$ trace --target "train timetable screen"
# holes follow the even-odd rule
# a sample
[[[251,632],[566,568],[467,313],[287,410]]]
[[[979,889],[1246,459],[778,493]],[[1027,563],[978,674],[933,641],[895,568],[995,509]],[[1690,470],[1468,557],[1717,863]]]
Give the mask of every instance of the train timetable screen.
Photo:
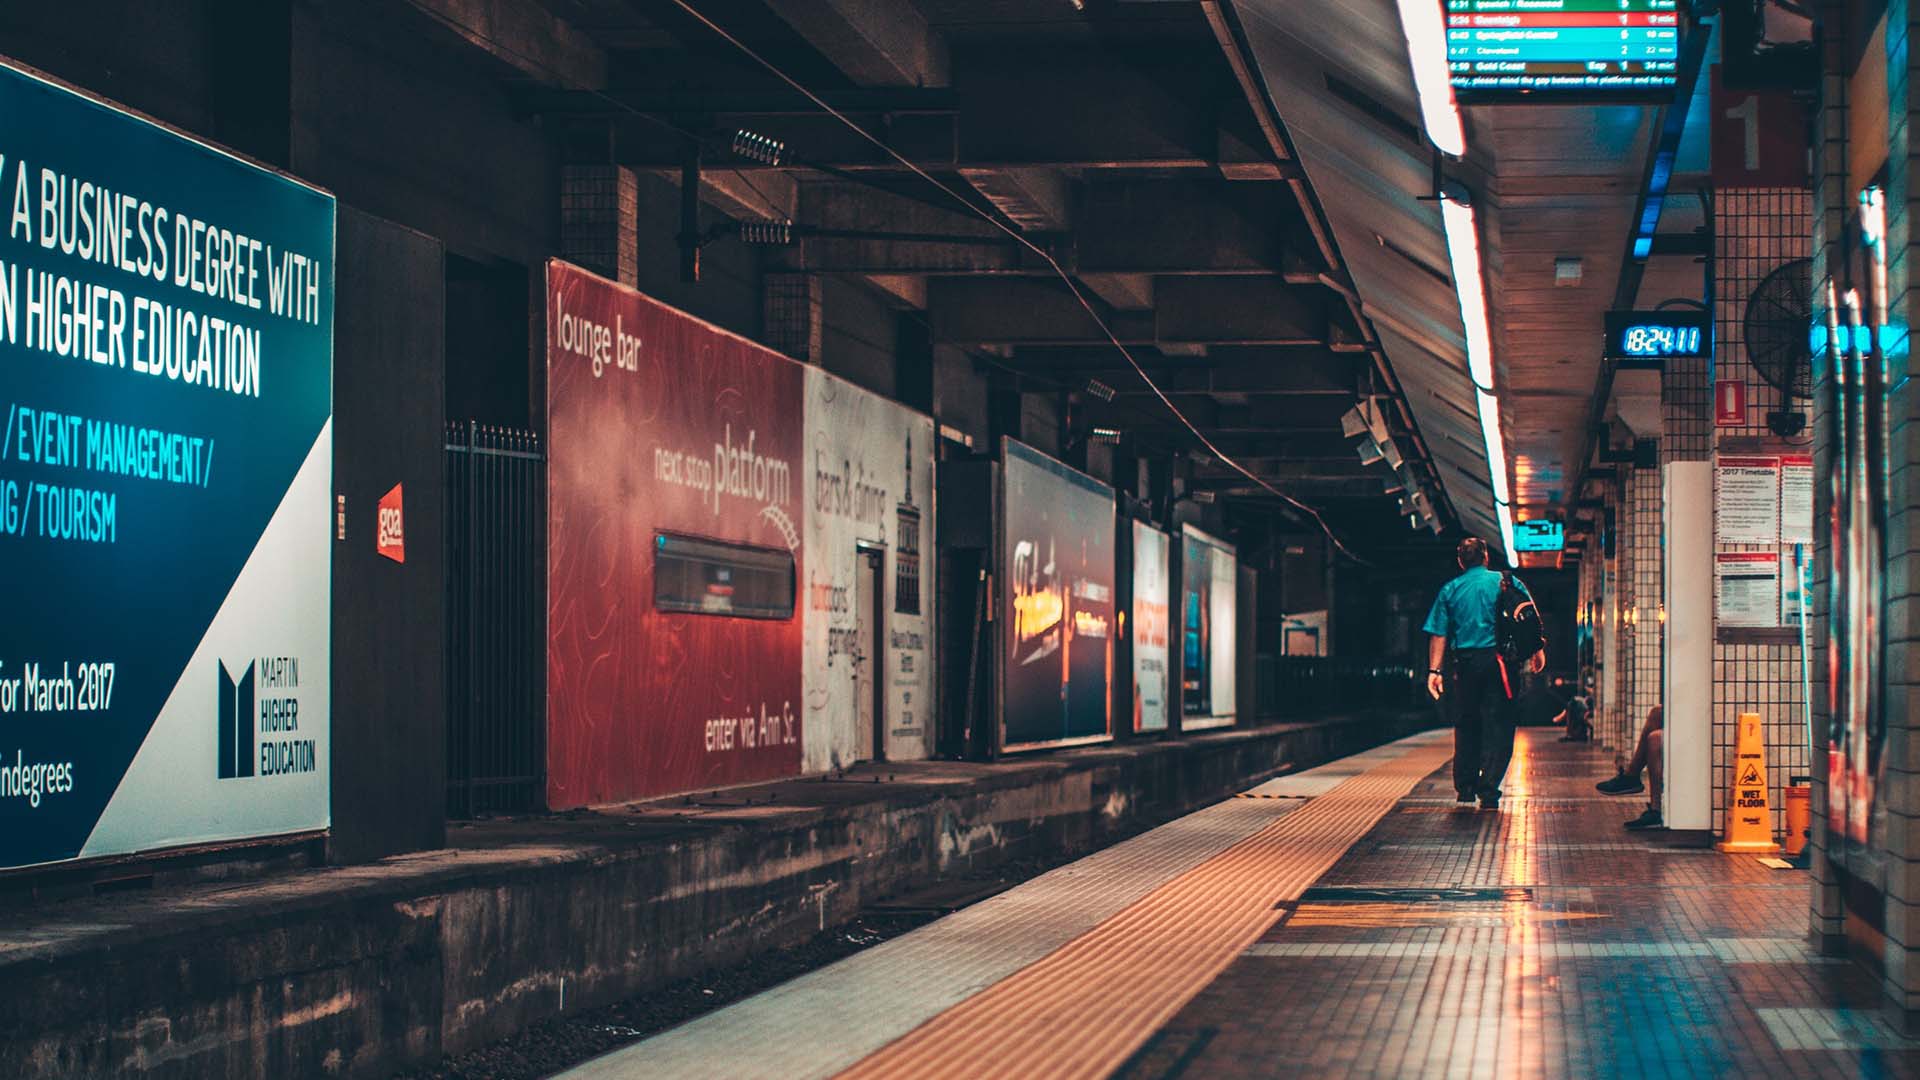
[[[1683,27],[1678,0],[1447,0],[1448,50],[1452,84],[1461,102],[1544,101],[1574,97],[1655,100],[1671,96],[1676,84]]]

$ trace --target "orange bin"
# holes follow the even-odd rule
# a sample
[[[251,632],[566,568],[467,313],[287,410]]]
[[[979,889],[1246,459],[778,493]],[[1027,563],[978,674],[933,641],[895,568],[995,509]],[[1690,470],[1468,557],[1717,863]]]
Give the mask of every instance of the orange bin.
[[[1791,778],[1791,783],[1783,789],[1783,804],[1785,824],[1784,848],[1788,855],[1798,855],[1806,846],[1811,820],[1811,790],[1809,777],[1797,776]]]

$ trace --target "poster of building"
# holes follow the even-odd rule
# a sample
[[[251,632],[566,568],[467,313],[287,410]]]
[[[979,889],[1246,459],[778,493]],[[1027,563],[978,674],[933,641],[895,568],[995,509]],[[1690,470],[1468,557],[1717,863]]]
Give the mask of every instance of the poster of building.
[[[874,755],[874,734],[856,696],[866,686],[861,677],[878,677],[884,705],[882,755],[889,760],[923,759],[929,752],[937,692],[933,661],[934,591],[923,584],[923,567],[931,565],[934,423],[929,418],[812,366],[805,369],[805,548],[809,554],[805,579],[802,770],[809,773],[828,771]],[[877,618],[872,608],[861,610],[855,576],[868,570],[861,546],[879,551],[883,591],[876,625],[864,639],[859,624]],[[877,668],[863,673],[862,641],[870,642]]]
[[[20,70],[0,66],[0,184],[13,210],[0,245],[0,586],[10,603],[0,627],[0,869],[319,829],[330,825],[330,575],[335,202],[330,195]]]
[[[1003,706],[1002,747],[1007,749],[1070,745],[1111,738],[1111,682],[1115,625],[1115,507],[1113,489],[1017,441],[1005,438],[1002,489]]]
[[[1237,625],[1236,620],[1237,562],[1234,547],[1191,525],[1183,525],[1182,591],[1181,596],[1182,688],[1183,730],[1194,730],[1230,726],[1235,722]]]
[[[800,585],[808,571],[803,542],[803,378],[800,366],[752,341],[730,334],[632,290],[557,260],[547,263],[548,393],[548,802],[556,810],[797,774],[801,769],[804,721]]]
[[[1164,731],[1169,725],[1168,696],[1170,589],[1170,536],[1136,520],[1131,525],[1133,549],[1132,635],[1133,677],[1133,729],[1136,733]]]

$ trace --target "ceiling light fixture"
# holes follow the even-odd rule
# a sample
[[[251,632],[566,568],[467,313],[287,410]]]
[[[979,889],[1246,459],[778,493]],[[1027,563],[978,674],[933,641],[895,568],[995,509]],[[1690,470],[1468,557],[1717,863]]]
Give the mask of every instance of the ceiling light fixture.
[[[732,150],[738,156],[770,166],[778,166],[786,163],[787,145],[784,141],[744,129],[737,129],[732,140]]]
[[[1116,390],[1096,377],[1089,380],[1086,386],[1087,393],[1101,401],[1110,403],[1116,398]]]
[[[1501,426],[1499,402],[1494,390],[1494,365],[1476,217],[1466,191],[1450,184],[1440,201],[1455,285],[1463,323],[1469,372],[1474,387],[1492,490],[1509,565],[1517,563],[1506,450]]]
[[[1119,430],[1105,427],[1093,427],[1090,434],[1091,442],[1104,445],[1116,445],[1121,442],[1122,434]]]
[[[1466,153],[1464,131],[1452,86],[1446,32],[1440,5],[1436,0],[1397,0],[1426,133],[1432,144],[1448,155],[1459,157]]]

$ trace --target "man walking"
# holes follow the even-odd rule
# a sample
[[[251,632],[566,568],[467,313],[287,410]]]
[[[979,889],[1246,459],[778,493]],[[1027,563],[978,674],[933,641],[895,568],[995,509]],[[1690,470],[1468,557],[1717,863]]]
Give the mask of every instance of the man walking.
[[[1475,536],[1460,542],[1455,555],[1461,573],[1441,588],[1423,630],[1431,636],[1428,689],[1433,698],[1443,698],[1455,729],[1454,781],[1459,803],[1478,801],[1483,809],[1496,809],[1502,794],[1500,786],[1511,759],[1514,728],[1510,705],[1520,673],[1508,670],[1497,648],[1496,632],[1504,575],[1488,567],[1488,544]],[[1530,672],[1544,669],[1545,653],[1542,648],[1526,661]],[[1514,586],[1525,597],[1525,587],[1514,577]]]

